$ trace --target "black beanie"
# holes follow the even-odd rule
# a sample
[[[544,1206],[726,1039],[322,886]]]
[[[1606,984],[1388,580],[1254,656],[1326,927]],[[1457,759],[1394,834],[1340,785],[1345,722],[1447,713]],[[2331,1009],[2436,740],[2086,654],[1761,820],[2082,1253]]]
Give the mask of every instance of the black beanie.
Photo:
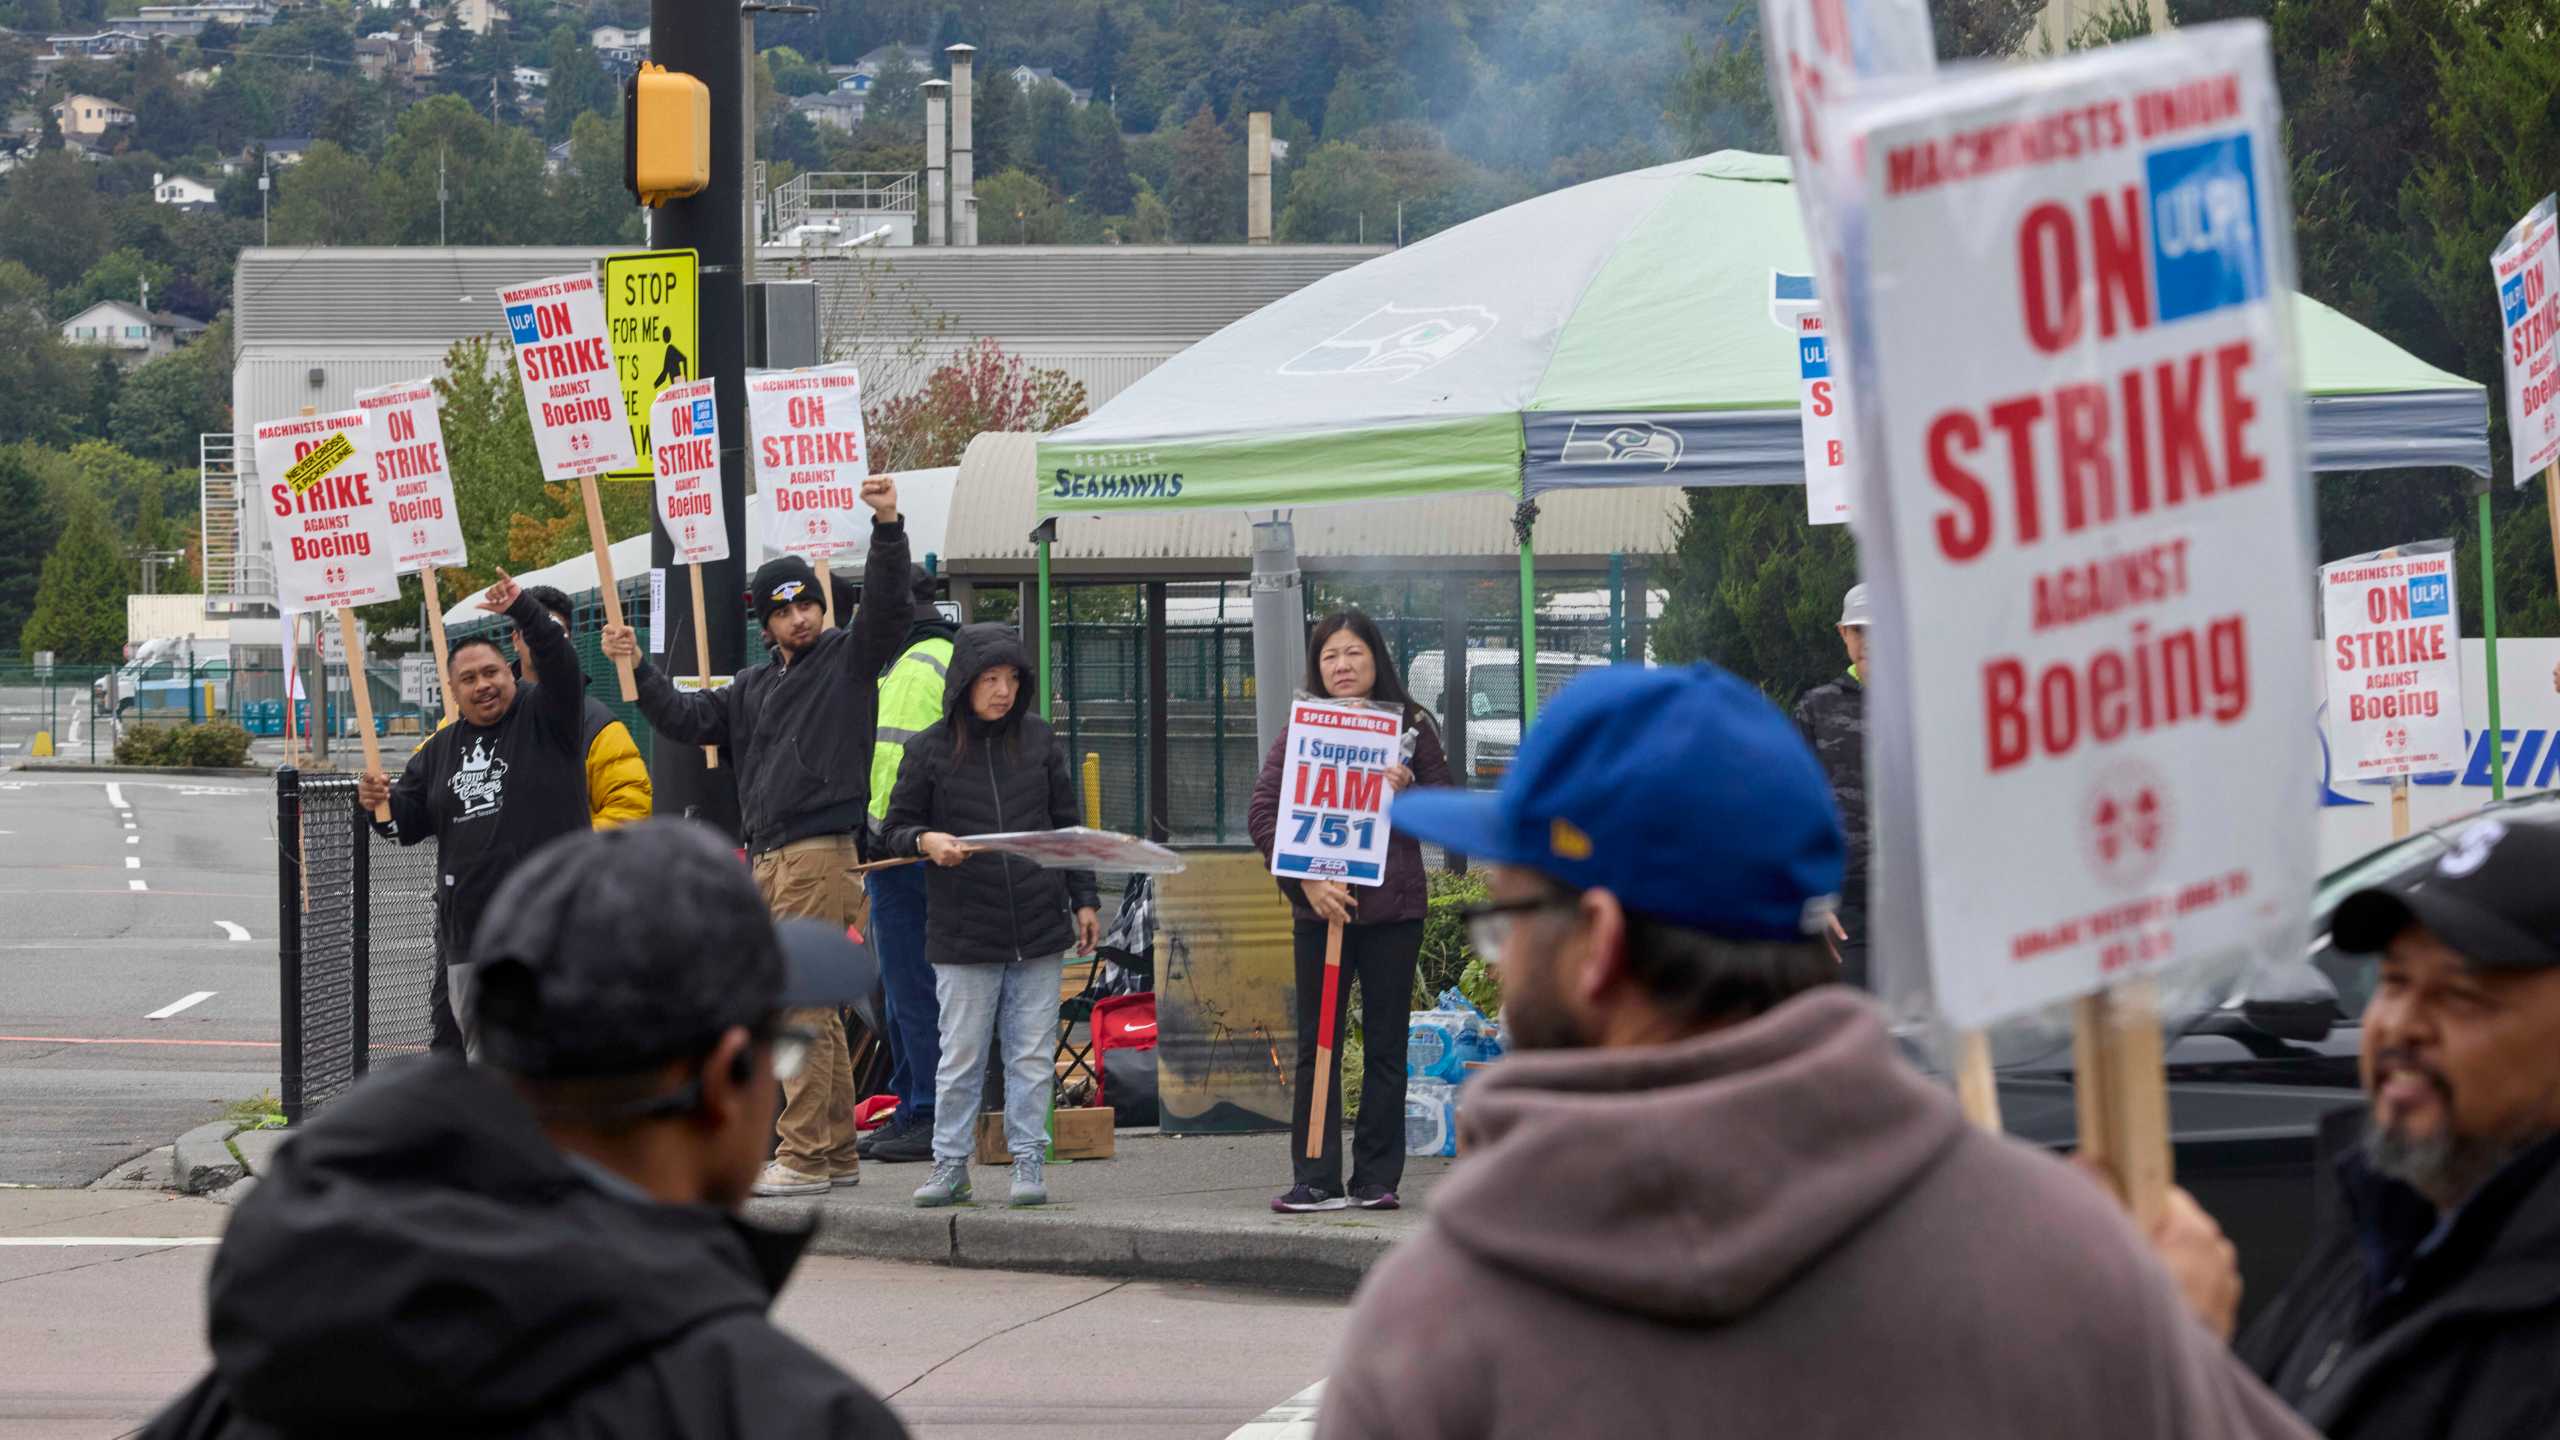
[[[823,603],[815,570],[806,559],[796,555],[782,555],[766,561],[755,573],[751,587],[758,623],[763,625],[778,609],[799,602]]]

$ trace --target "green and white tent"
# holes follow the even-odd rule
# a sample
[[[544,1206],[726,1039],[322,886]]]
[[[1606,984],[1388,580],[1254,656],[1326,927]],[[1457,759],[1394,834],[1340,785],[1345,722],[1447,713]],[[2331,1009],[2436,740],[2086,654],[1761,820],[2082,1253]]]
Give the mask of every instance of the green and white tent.
[[[1812,299],[1811,264],[1784,158],[1725,151],[1541,195],[1322,280],[1238,321],[1173,358],[1086,419],[1043,439],[1037,454],[1042,516],[1180,507],[1264,509],[1467,491],[1533,496],[1546,489],[1601,485],[1801,484],[1797,354],[1791,309]],[[2486,388],[2427,365],[2325,305],[2297,299],[2315,469],[2454,468],[2489,474]]]

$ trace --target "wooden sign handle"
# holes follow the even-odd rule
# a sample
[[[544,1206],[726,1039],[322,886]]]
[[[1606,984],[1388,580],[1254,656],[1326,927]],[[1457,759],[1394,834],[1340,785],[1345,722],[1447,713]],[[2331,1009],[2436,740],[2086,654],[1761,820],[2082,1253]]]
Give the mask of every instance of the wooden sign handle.
[[[1344,925],[1339,919],[1328,922],[1317,1038],[1317,1055],[1310,1098],[1306,1145],[1307,1159],[1320,1159],[1330,1126],[1328,1114],[1330,1084],[1337,1019],[1336,1006]]]
[[[580,477],[582,496],[607,622],[618,627],[625,624],[609,552],[610,548],[594,476]],[[620,698],[626,703],[636,703],[638,699],[634,664],[628,659],[617,658],[614,662],[618,677]]]
[[[436,566],[422,567],[420,574],[431,642],[445,722],[451,724],[458,718],[457,702],[449,682],[449,656],[447,636],[442,616],[442,608]]]
[[[2074,1060],[2081,1151],[2107,1176],[2138,1225],[2147,1232],[2163,1211],[2173,1178],[2160,1024],[2155,987],[2149,980],[2133,980],[2076,1002]]]
[[[2553,545],[2555,577],[2560,579],[2560,464],[2555,464],[2542,471],[2546,500],[2546,507]]]
[[[383,775],[379,743],[374,730],[374,717],[355,618],[351,609],[342,607],[337,610],[358,722],[358,735],[365,761],[365,774]],[[377,821],[388,823],[392,817],[386,803],[375,807],[372,813]]]
[[[1966,1030],[1958,1035],[1954,1069],[1959,1101],[1966,1118],[1978,1128],[1992,1134],[2002,1133],[2003,1128],[1990,1047],[1986,1031]]]
[[[687,565],[693,611],[693,634],[697,663],[696,675],[707,685],[710,678],[710,662],[708,656],[707,611],[700,563]],[[705,745],[704,750],[706,769],[718,769],[719,753],[717,745]]]

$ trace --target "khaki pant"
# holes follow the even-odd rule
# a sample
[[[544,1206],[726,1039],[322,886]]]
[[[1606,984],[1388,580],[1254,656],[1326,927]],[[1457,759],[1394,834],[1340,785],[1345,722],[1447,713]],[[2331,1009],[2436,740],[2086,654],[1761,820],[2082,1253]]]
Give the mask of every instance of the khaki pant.
[[[836,1177],[857,1171],[856,1088],[844,1023],[837,1009],[788,1010],[782,1019],[786,1025],[810,1031],[817,1039],[800,1073],[785,1088],[785,1106],[777,1125],[777,1161],[800,1173]],[[858,879],[847,872],[859,861],[854,839],[847,834],[800,841],[754,857],[754,876],[760,891],[775,918],[813,917],[837,925],[868,926],[868,899]]]

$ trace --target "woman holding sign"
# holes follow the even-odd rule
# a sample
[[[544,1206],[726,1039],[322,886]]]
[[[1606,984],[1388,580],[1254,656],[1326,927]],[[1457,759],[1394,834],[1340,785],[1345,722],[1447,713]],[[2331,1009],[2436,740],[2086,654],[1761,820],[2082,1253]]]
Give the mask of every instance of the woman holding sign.
[[[1420,846],[1408,836],[1390,836],[1381,884],[1357,888],[1336,880],[1280,880],[1294,913],[1297,1028],[1293,1126],[1294,1186],[1271,1203],[1275,1211],[1297,1213],[1348,1208],[1395,1209],[1403,1165],[1407,1025],[1428,897]],[[1374,623],[1356,608],[1328,615],[1311,633],[1304,696],[1389,711],[1402,721],[1401,762],[1385,770],[1385,785],[1396,792],[1415,784],[1447,786],[1452,779],[1433,719],[1411,700]],[[1319,1032],[1324,1005],[1328,932],[1338,922],[1343,930],[1333,1009],[1345,1004],[1351,978],[1362,980],[1365,1054],[1363,1100],[1354,1140],[1350,1190],[1342,1186],[1339,1055]],[[1267,756],[1249,807],[1249,831],[1267,860],[1279,835],[1286,737]],[[1308,1156],[1320,1038],[1331,1055],[1319,1156]]]

